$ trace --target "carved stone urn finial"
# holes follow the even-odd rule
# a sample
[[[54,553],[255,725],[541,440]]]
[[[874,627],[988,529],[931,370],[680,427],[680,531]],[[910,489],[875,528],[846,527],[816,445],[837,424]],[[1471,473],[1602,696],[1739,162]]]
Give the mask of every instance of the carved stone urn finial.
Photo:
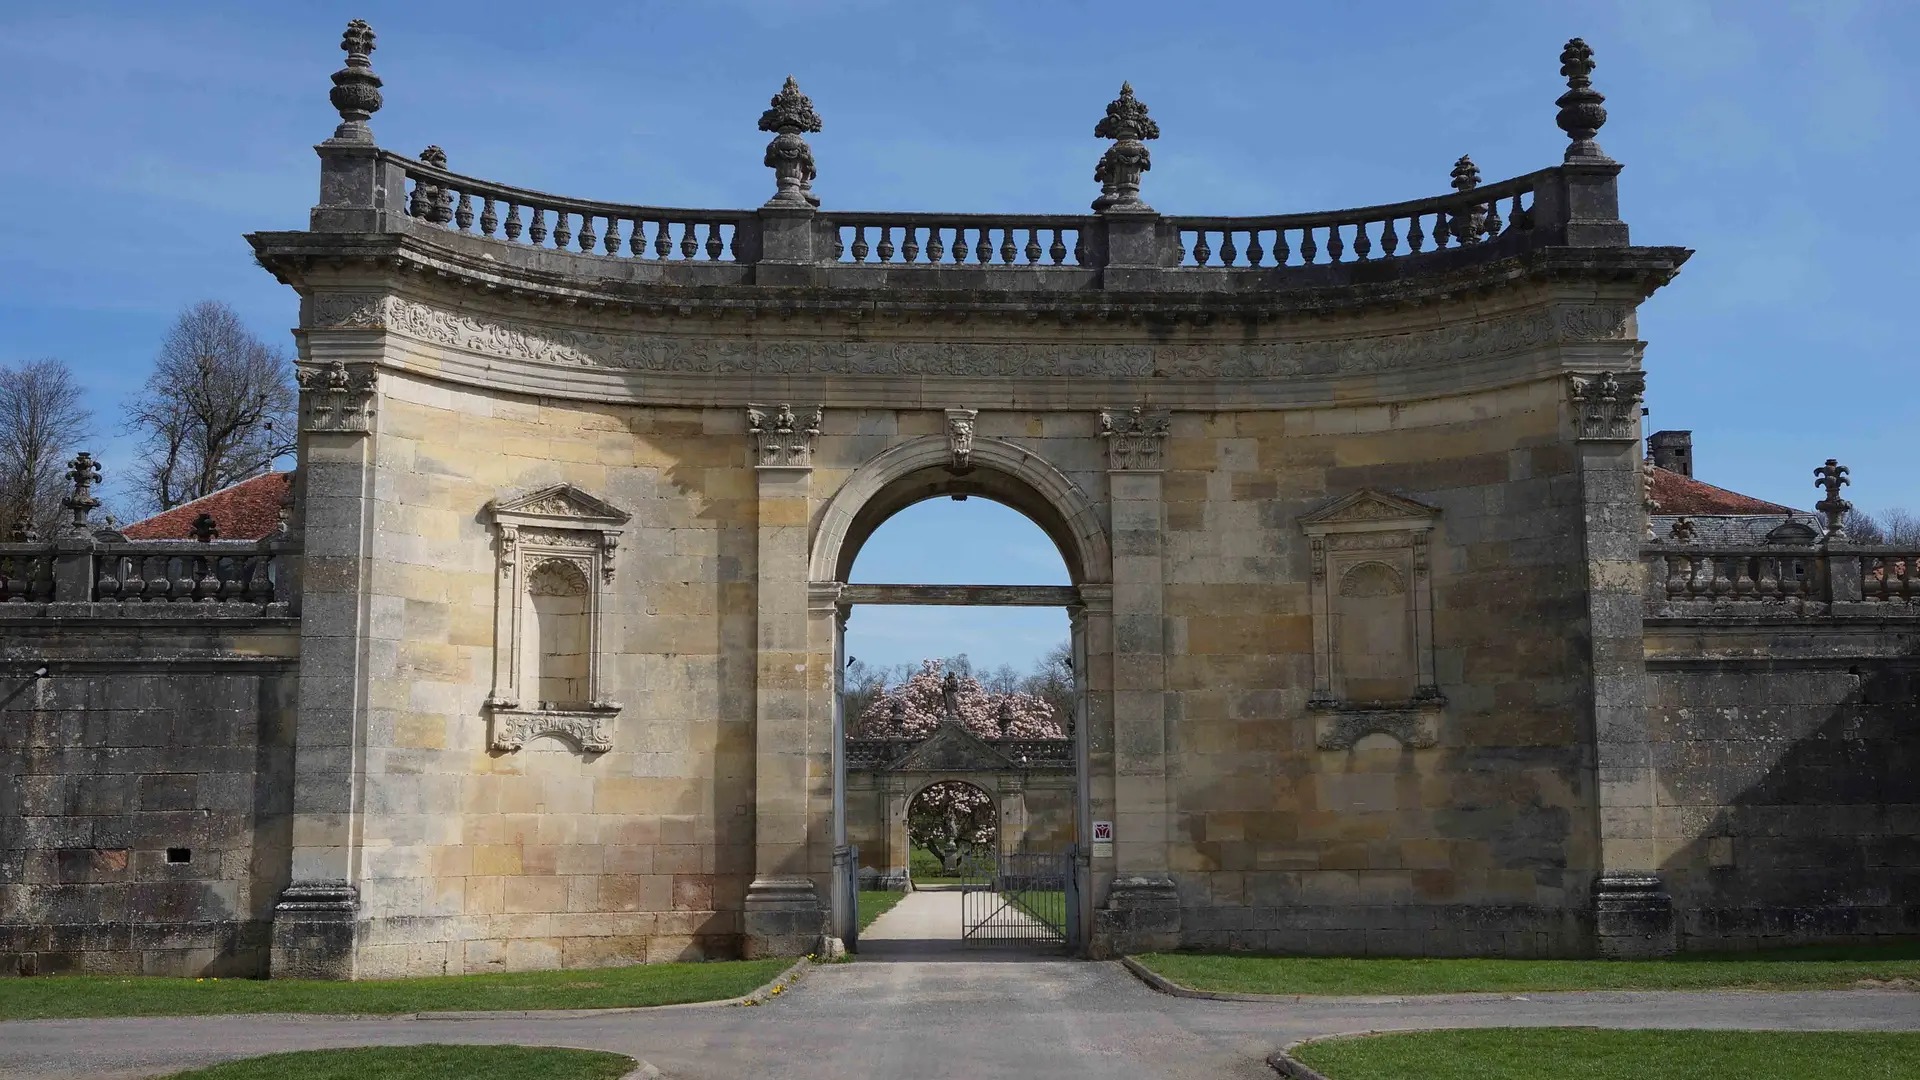
[[[791,74],[758,121],[759,130],[775,133],[766,150],[764,164],[776,171],[777,190],[766,206],[818,207],[820,199],[811,192],[811,182],[817,175],[809,145],[801,136],[805,133],[819,133],[822,129],[822,122],[811,101],[799,88]]]
[[[1098,138],[1115,140],[1114,145],[1107,149],[1096,166],[1093,178],[1102,184],[1102,194],[1091,204],[1095,211],[1114,210],[1152,211],[1139,197],[1141,175],[1151,168],[1150,152],[1143,141],[1157,139],[1160,134],[1157,124],[1148,114],[1147,106],[1136,98],[1130,82],[1123,82],[1119,97],[1108,104],[1104,118],[1097,123],[1094,134]]]
[[[1824,489],[1825,497],[1815,505],[1815,509],[1827,518],[1825,536],[1829,539],[1845,540],[1846,534],[1842,521],[1843,516],[1854,508],[1851,502],[1840,497],[1840,488],[1850,484],[1848,467],[1838,463],[1837,459],[1830,458],[1814,470],[1816,486]]]
[[[68,474],[72,487],[70,494],[63,498],[62,505],[72,513],[72,519],[63,531],[66,536],[83,538],[90,535],[88,517],[91,511],[100,505],[100,500],[92,494],[92,487],[101,482],[100,464],[87,451],[81,451],[69,462]]]
[[[1463,245],[1477,243],[1482,238],[1486,224],[1486,204],[1477,204],[1468,207],[1464,212],[1456,212],[1451,215],[1448,226],[1456,241]],[[1451,172],[1451,185],[1454,190],[1463,194],[1478,187],[1481,176],[1480,170],[1468,155],[1463,154],[1455,163]]]
[[[443,225],[451,221],[453,216],[453,193],[444,186],[417,179],[407,208],[410,216]],[[448,166],[448,158],[443,149],[437,145],[429,145],[420,152],[419,161],[435,169],[446,170]]]
[[[1592,88],[1590,76],[1595,66],[1592,49],[1579,37],[1568,41],[1561,55],[1561,73],[1567,80],[1569,89],[1556,100],[1558,107],[1557,124],[1572,140],[1563,157],[1566,162],[1586,162],[1607,163],[1611,161],[1593,139],[1607,118],[1603,95]]]
[[[381,80],[371,69],[370,55],[374,48],[375,34],[366,22],[356,19],[348,23],[340,47],[347,53],[346,66],[332,75],[333,88],[328,96],[342,119],[331,141],[373,144],[375,140],[366,122],[382,107]]]
[[[189,527],[190,534],[195,540],[206,543],[218,538],[219,532],[216,520],[210,513],[203,511],[195,517]]]

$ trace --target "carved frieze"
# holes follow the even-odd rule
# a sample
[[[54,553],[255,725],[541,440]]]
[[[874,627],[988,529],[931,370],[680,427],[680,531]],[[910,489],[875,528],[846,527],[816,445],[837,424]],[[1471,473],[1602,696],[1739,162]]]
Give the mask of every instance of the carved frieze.
[[[1202,345],[1077,342],[944,342],[703,336],[570,328],[446,310],[401,297],[367,292],[314,295],[307,308],[308,329],[377,329],[486,356],[570,366],[687,374],[861,375],[1004,377],[1219,379],[1375,373],[1419,369],[1508,354],[1546,345],[1623,339],[1629,329],[1633,308],[1625,305],[1566,305],[1422,330],[1344,338],[1264,342],[1220,341]]]
[[[1163,468],[1164,444],[1170,429],[1170,414],[1164,410],[1151,410],[1137,406],[1124,412],[1102,411],[1099,415],[1100,430],[1108,445],[1110,469],[1114,471],[1157,471]]]
[[[1632,441],[1636,439],[1640,405],[1645,386],[1645,374],[1637,371],[1615,372],[1604,371],[1592,374],[1573,374],[1569,376],[1569,392],[1575,415],[1576,438],[1585,441]]]
[[[614,747],[607,723],[615,711],[611,709],[582,710],[576,711],[548,710],[526,711],[495,708],[492,715],[491,749],[503,752],[521,751],[533,739],[545,736],[561,737],[573,743],[584,753],[606,753]]]
[[[308,368],[297,372],[296,379],[299,388],[302,431],[367,433],[377,385],[377,373],[369,368],[350,368],[342,361],[334,361],[323,368]]]
[[[1438,744],[1435,711],[1417,710],[1383,710],[1358,709],[1337,712],[1317,718],[1316,745],[1321,750],[1350,750],[1364,737],[1374,734],[1384,734],[1393,737],[1405,747],[1419,749],[1430,748]]]

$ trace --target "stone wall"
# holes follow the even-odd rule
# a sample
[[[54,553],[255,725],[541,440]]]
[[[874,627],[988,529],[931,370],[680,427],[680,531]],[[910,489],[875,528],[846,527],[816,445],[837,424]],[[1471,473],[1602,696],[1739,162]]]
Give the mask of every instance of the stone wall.
[[[272,910],[288,875],[297,621],[285,618],[212,618],[162,604],[150,616],[49,618],[0,608],[0,922],[0,974],[63,973],[264,976]]]
[[[1654,823],[1662,875],[1673,900],[1676,935],[1680,949],[1733,949],[1818,941],[1856,941],[1920,933],[1920,664],[1920,630],[1910,618],[1812,617],[1651,620],[1647,628],[1649,718],[1658,805]]]
[[[1272,413],[1175,414],[1165,473],[1168,729],[1176,808],[1170,850],[1188,946],[1333,954],[1568,955],[1590,949],[1589,887],[1597,866],[1588,681],[1577,459],[1562,427],[1563,386],[1558,380],[1415,404]],[[1300,521],[1322,505],[1362,489],[1392,492],[1438,510],[1430,540],[1435,678],[1445,705],[1408,717],[1349,711],[1315,702],[1315,633],[1338,635],[1338,628],[1317,625],[1312,595],[1319,569]]]

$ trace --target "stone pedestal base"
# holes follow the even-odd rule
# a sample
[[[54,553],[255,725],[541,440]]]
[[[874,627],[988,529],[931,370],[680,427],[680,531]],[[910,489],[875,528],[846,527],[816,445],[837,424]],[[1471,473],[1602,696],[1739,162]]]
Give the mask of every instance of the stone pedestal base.
[[[1630,959],[1672,955],[1677,947],[1672,902],[1659,875],[1640,873],[1605,873],[1595,885],[1596,951],[1600,957],[1612,959]]]
[[[291,884],[283,893],[275,909],[271,936],[270,973],[273,978],[344,980],[353,979],[358,903],[358,889],[344,880],[299,882]]]
[[[748,887],[744,905],[744,930],[743,955],[749,959],[772,957],[798,957],[818,952],[825,936],[827,913],[810,878],[755,879]]]
[[[1181,915],[1177,890],[1169,878],[1124,877],[1116,880],[1111,887],[1106,908],[1095,912],[1088,954],[1095,959],[1108,959],[1124,955],[1177,949],[1181,943]]]

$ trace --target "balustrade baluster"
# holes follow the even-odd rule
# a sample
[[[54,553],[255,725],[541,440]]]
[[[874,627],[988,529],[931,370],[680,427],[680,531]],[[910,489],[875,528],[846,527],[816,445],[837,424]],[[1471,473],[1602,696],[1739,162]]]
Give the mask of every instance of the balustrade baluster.
[[[721,233],[722,225],[718,222],[710,222],[706,225],[707,230],[706,251],[710,261],[719,261],[725,252],[725,245]]]
[[[990,229],[983,226],[976,229],[976,241],[974,253],[976,263],[983,266],[989,264],[992,260],[992,247],[990,241]]]
[[[852,228],[853,237],[852,254],[852,261],[856,263],[865,263],[870,252],[870,248],[866,238],[866,226],[857,225]]]
[[[1711,592],[1715,599],[1723,599],[1733,592],[1732,572],[1726,558],[1715,556],[1708,559],[1711,570]]]
[[[1042,250],[1038,240],[1039,229],[1030,227],[1026,231],[1026,243],[1024,249],[1024,254],[1027,265],[1032,266],[1040,265]]]
[[[1274,254],[1276,267],[1284,267],[1289,263],[1292,257],[1292,253],[1287,236],[1287,229],[1276,229]]]
[[[216,565],[217,557],[210,555],[200,555],[195,558],[198,569],[194,592],[195,602],[210,603],[217,599],[220,586]]]
[[[543,246],[548,235],[544,209],[533,204],[530,208],[531,214],[531,222],[528,234],[530,243],[535,247]]]
[[[222,561],[222,571],[217,598],[222,603],[236,602],[243,598],[244,584],[243,572],[246,560],[238,557],[233,557]]]
[[[1688,591],[1691,572],[1691,561],[1684,556],[1668,555],[1664,557],[1666,569],[1665,593],[1670,598],[1684,598]]]
[[[578,247],[580,251],[590,253],[596,248],[599,239],[594,226],[595,215],[582,213],[582,226],[577,238]]]
[[[1084,267],[1087,263],[1084,244],[1084,230],[1075,229],[1072,253],[1074,263]]]
[[[894,227],[890,225],[880,226],[880,238],[877,250],[880,262],[884,264],[893,262],[896,249],[893,239]]]
[[[272,601],[274,588],[271,576],[272,557],[268,556],[257,556],[249,560],[244,596],[249,602],[266,603]]]
[[[1364,261],[1368,259],[1373,247],[1373,243],[1368,234],[1368,223],[1363,221],[1355,224],[1355,241],[1353,247],[1356,261]]]
[[[1382,254],[1384,258],[1392,258],[1397,252],[1400,245],[1400,239],[1396,231],[1394,219],[1389,218],[1384,221],[1382,228],[1381,242]]]
[[[662,220],[657,223],[654,246],[657,260],[668,260],[673,252],[673,242],[671,236],[671,222]]]
[[[1328,225],[1328,235],[1327,254],[1329,263],[1341,263],[1345,247],[1342,231],[1343,226],[1338,224]]]
[[[406,213],[412,218],[424,220],[429,217],[431,204],[430,188],[422,181],[415,179],[406,204]]]
[[[1175,265],[1185,265],[1189,249],[1186,242],[1187,231],[1176,229],[1174,234],[1176,245]]]
[[[622,239],[621,231],[622,219],[610,214],[606,216],[607,230],[602,246],[604,254],[608,256],[616,256],[622,247]]]
[[[1692,560],[1691,573],[1688,584],[1688,592],[1691,598],[1701,598],[1710,594],[1712,587],[1713,570],[1711,560],[1705,556],[1695,556]]]
[[[1498,237],[1502,234],[1503,224],[1498,209],[1498,199],[1485,205],[1484,209],[1485,215],[1483,229],[1483,235],[1490,240]]]
[[[1262,229],[1251,229],[1249,233],[1249,240],[1246,253],[1248,267],[1257,267],[1263,266],[1265,251],[1262,245]]]
[[[1749,600],[1753,598],[1756,587],[1750,573],[1751,558],[1746,556],[1737,556],[1732,560],[1734,578],[1732,584],[1732,591],[1736,599]]]
[[[520,215],[520,208],[518,203],[508,202],[509,209],[504,228],[506,239],[512,242],[518,242],[523,230],[523,225]]]
[[[40,602],[51,600],[54,588],[52,561],[50,557],[37,557],[30,559],[29,588],[29,599]]]
[[[98,558],[98,574],[95,584],[93,600],[107,602],[119,600],[120,582],[118,576],[118,557],[102,553]]]
[[[497,230],[499,223],[494,200],[489,196],[483,196],[482,210],[479,221],[482,235],[491,238]]]
[[[1048,249],[1048,254],[1052,265],[1060,265],[1065,258],[1067,253],[1062,237],[1062,230],[1057,227],[1050,231],[1050,243]]]
[[[1212,252],[1209,242],[1207,229],[1197,231],[1193,255],[1196,266],[1206,266],[1210,263]]]
[[[471,227],[474,220],[474,214],[469,193],[462,191],[459,196],[454,216],[454,221],[459,232],[467,232]]]
[[[142,576],[142,561],[138,558],[127,558],[124,564],[117,598],[124,601],[139,602],[143,600],[146,585]]]
[[[695,237],[695,225],[691,222],[682,222],[681,227],[680,251],[682,259],[687,260],[693,259],[698,251],[698,247]]]
[[[928,227],[928,243],[927,248],[928,262],[935,264],[940,263],[945,253],[943,237],[943,227],[936,224]]]
[[[1759,568],[1756,589],[1759,600],[1771,600],[1779,598],[1781,594],[1780,576],[1777,571],[1780,561],[1776,556],[1762,556],[1757,559]]]
[[[649,245],[646,235],[646,227],[647,223],[645,219],[636,217],[632,223],[632,231],[628,238],[628,251],[631,257],[638,259],[645,259]]]
[[[1318,247],[1315,234],[1318,227],[1307,227],[1302,230],[1302,238],[1300,249],[1303,265],[1311,265],[1315,263]]]
[[[187,557],[180,556],[170,560],[169,573],[173,575],[169,592],[169,602],[188,602],[192,600],[197,580],[193,570],[193,560]]]
[[[1423,215],[1416,213],[1411,215],[1409,229],[1407,234],[1408,246],[1407,254],[1414,255],[1421,253],[1424,244],[1425,236],[1422,226]]]
[[[902,251],[904,261],[910,265],[918,261],[921,250],[919,239],[919,233],[921,226],[917,224],[910,224],[904,228]]]
[[[1220,252],[1221,266],[1231,267],[1237,264],[1239,253],[1234,241],[1234,230],[1229,229],[1223,232]]]
[[[565,251],[571,244],[573,235],[571,222],[572,212],[562,209],[557,209],[555,225],[552,235],[555,249]]]
[[[1001,236],[1001,243],[999,249],[999,262],[1005,265],[1011,265],[1016,261],[1017,251],[1013,238],[1013,229],[1003,226],[1000,230]]]
[[[1532,207],[1522,205],[1522,194],[1515,194],[1513,198],[1513,205],[1510,218],[1509,230],[1527,230],[1533,227]]]

